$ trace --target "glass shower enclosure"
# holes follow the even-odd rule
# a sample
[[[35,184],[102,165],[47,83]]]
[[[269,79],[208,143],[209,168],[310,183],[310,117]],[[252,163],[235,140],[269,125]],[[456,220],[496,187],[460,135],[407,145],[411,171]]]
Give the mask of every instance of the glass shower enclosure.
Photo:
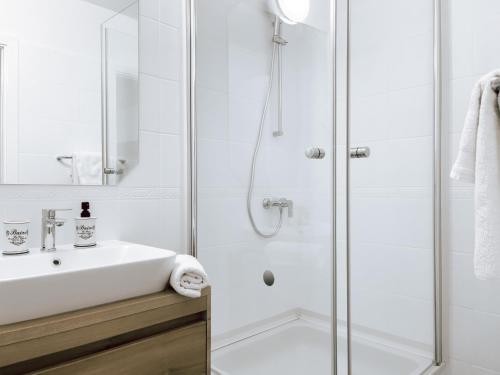
[[[201,260],[212,280],[212,375],[301,374],[417,375],[430,370],[437,361],[436,336],[436,295],[439,279],[436,275],[436,138],[435,23],[438,10],[434,1],[338,0],[291,1],[283,0],[192,0],[188,9],[191,38],[191,125],[193,254]],[[286,4],[307,4],[287,13]]]

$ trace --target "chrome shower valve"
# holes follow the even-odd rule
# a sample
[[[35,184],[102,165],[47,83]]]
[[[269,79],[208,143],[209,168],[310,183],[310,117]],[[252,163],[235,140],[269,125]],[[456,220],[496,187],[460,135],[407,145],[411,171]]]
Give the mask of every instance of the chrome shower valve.
[[[266,209],[270,209],[273,207],[277,207],[281,209],[287,208],[288,216],[289,218],[293,217],[293,201],[285,198],[267,198],[263,199],[263,207]]]

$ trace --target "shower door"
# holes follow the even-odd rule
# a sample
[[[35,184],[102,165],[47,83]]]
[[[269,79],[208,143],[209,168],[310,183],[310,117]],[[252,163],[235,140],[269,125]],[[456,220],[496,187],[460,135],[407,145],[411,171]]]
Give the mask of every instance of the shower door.
[[[279,31],[265,1],[251,0],[198,0],[194,2],[196,44],[195,110],[197,162],[197,255],[207,269],[212,285],[212,374],[240,375],[245,374],[332,374],[331,325],[332,315],[333,237],[333,83],[331,6],[329,0],[311,1],[309,15],[305,21],[296,25],[282,24]],[[272,60],[274,64],[273,86],[269,93]]]
[[[348,164],[347,173],[347,203],[348,229],[341,253],[346,253],[347,296],[350,337],[349,366],[352,374],[387,375],[422,374],[432,365],[434,357],[434,263],[435,231],[434,210],[435,156],[434,77],[434,0],[429,0],[351,0],[341,2],[345,13],[349,2],[349,29],[343,51],[349,68],[346,74],[348,81],[343,92],[347,94],[347,145]]]

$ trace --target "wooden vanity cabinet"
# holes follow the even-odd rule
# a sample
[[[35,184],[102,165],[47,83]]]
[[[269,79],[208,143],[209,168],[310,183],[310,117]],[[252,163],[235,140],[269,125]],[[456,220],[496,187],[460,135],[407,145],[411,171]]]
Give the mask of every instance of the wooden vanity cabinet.
[[[0,375],[36,374],[45,375],[157,375],[194,375],[209,374],[210,363],[210,291],[207,287],[199,299],[191,299],[180,296],[171,290],[155,294],[63,314],[0,327]]]

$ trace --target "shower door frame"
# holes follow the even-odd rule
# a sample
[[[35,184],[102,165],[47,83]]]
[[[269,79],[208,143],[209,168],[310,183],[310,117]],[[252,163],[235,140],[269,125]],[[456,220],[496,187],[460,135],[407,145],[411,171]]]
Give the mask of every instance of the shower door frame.
[[[443,174],[442,161],[443,157],[442,142],[442,57],[441,53],[442,37],[442,0],[433,0],[433,107],[434,117],[433,135],[434,141],[433,154],[433,284],[434,350],[433,362],[424,374],[437,373],[445,364],[443,358],[443,280],[442,241],[442,178]],[[351,308],[351,263],[350,259],[351,251],[350,230],[351,226],[350,213],[350,154],[351,104],[350,94],[351,90],[351,52],[352,0],[345,0],[347,7],[347,15],[346,75],[346,176],[346,252],[347,314],[347,357],[348,375],[352,375],[352,341]]]
[[[443,366],[443,310],[442,299],[443,295],[442,272],[442,142],[442,70],[441,43],[442,5],[441,0],[434,0],[433,25],[433,77],[434,143],[433,156],[434,160],[433,171],[434,178],[433,191],[434,261],[434,360],[427,373],[432,373]],[[187,218],[189,230],[188,243],[189,253],[198,258],[198,161],[196,111],[196,13],[195,0],[185,0],[186,64],[187,143],[188,187]],[[338,375],[338,365],[337,338],[338,334],[337,285],[337,232],[336,217],[337,199],[336,195],[337,171],[337,93],[338,65],[337,61],[338,53],[337,38],[339,27],[338,0],[331,0],[332,7],[330,29],[330,56],[332,64],[332,139],[332,209],[331,214],[332,296],[331,318],[332,326],[332,375]],[[347,235],[346,248],[347,292],[347,352],[348,374],[352,374],[351,316],[350,301],[351,290],[350,277],[350,222],[349,211],[350,193],[349,188],[350,158],[349,151],[350,109],[350,55],[351,33],[351,0],[346,0],[347,8],[347,26],[346,69],[347,73],[346,92],[346,126],[347,130],[346,143],[346,216]]]
[[[188,175],[188,185],[187,220],[189,228],[188,245],[190,255],[198,258],[198,158],[196,112],[196,0],[186,0],[185,4],[186,60],[186,77],[187,83],[186,87],[187,121],[187,154],[189,170]],[[332,375],[338,375],[338,366],[337,339],[338,335],[337,284],[337,246],[336,242],[337,236],[336,213],[337,201],[336,194],[337,172],[337,148],[336,144],[337,136],[337,107],[336,102],[337,80],[337,45],[336,41],[337,29],[337,0],[330,0],[331,7],[329,41],[330,47],[329,56],[331,61],[332,99],[332,175],[331,183],[332,187],[331,234],[331,281],[332,285],[331,306],[331,336],[332,358]]]

